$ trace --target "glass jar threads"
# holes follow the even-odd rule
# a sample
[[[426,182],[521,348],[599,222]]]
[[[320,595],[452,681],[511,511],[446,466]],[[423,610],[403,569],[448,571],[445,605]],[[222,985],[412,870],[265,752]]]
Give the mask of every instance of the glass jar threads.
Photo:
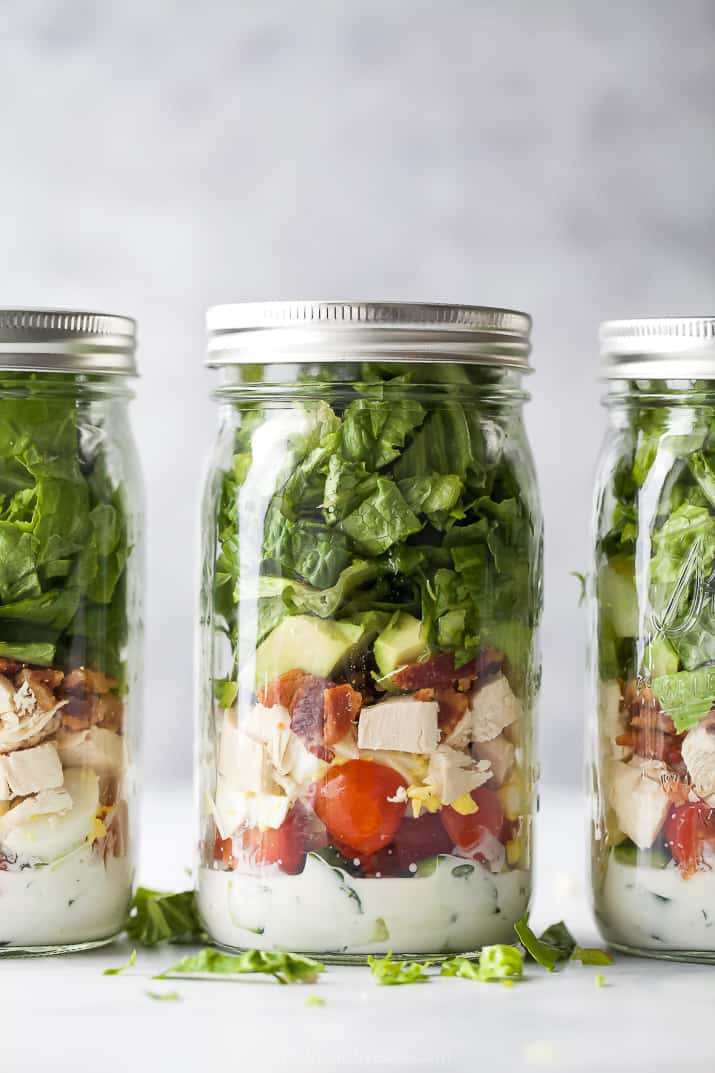
[[[129,381],[134,375],[135,322],[122,317],[68,311],[0,310],[0,954],[61,952],[105,943],[122,931],[132,887],[134,761],[134,731],[138,721],[141,605],[141,487],[128,418]]]
[[[542,530],[533,467],[522,421],[522,378],[528,367],[530,318],[523,314],[488,308],[390,303],[287,303],[217,307],[209,312],[209,365],[222,368],[219,433],[208,475],[203,508],[198,703],[199,908],[211,939],[227,947],[275,947],[350,959],[377,952],[445,954],[512,939],[512,925],[529,903],[534,770],[533,709],[539,674],[537,634],[541,606]]]
[[[663,318],[605,323],[601,335],[608,389],[609,425],[596,496],[593,694],[593,884],[596,916],[605,939],[627,952],[674,958],[715,959],[715,721],[715,318]]]

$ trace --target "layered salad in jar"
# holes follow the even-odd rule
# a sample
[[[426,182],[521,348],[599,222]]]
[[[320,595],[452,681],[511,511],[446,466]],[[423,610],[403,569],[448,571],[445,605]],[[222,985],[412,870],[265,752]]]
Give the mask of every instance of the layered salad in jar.
[[[347,956],[387,951],[448,953],[512,939],[512,925],[529,905],[531,852],[533,645],[540,598],[540,531],[533,517],[531,477],[518,427],[512,439],[498,416],[455,401],[456,385],[439,385],[444,397],[426,403],[400,370],[371,372],[372,381],[352,388],[344,400],[297,402],[288,409],[243,408],[239,429],[231,429],[231,454],[208,498],[219,507],[208,551],[211,588],[204,605],[214,667],[225,671],[203,686],[209,726],[200,757],[202,824],[198,899],[201,913],[212,940],[229,947],[285,948]],[[398,402],[388,388],[404,390]]]
[[[612,488],[601,506],[602,530],[598,545],[599,651],[596,834],[593,865],[596,913],[606,939],[626,949],[647,954],[715,957],[715,595],[715,457],[709,424],[701,410],[661,408],[640,411],[634,437],[618,463]]]
[[[125,725],[126,565],[130,550],[123,494],[108,470],[103,423],[56,376],[3,374],[0,384],[0,953],[74,947],[110,938],[121,930],[131,892],[132,875],[128,849]]]

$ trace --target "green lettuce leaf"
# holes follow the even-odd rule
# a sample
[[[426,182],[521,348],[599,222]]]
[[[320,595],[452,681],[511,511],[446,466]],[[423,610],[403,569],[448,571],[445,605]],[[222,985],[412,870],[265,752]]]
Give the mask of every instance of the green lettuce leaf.
[[[238,955],[225,954],[214,948],[204,948],[196,955],[186,957],[156,976],[155,979],[165,979],[177,976],[234,976],[248,974],[266,974],[272,976],[281,984],[314,982],[324,970],[324,966],[319,962],[307,956],[275,951],[250,950]]]
[[[397,459],[408,435],[424,421],[425,411],[422,405],[414,399],[404,398],[397,404],[391,400],[359,399],[349,405],[344,414],[340,437],[341,454],[349,462],[362,462],[369,470],[378,470]]]
[[[361,551],[368,555],[380,555],[393,545],[420,531],[423,525],[407,504],[398,487],[394,482],[385,478],[379,478],[374,493],[367,497],[356,510],[345,518],[341,525],[343,531]]]
[[[368,963],[372,975],[379,984],[392,986],[397,985],[429,982],[430,977],[426,970],[431,966],[432,962],[423,962],[425,963],[393,961],[392,956],[389,952],[383,957],[368,956]]]
[[[441,967],[441,975],[462,977],[476,982],[503,982],[521,978],[523,974],[523,959],[520,951],[513,946],[502,944],[482,947],[478,963],[463,957],[454,957],[444,962]]]
[[[190,890],[177,893],[166,893],[139,886],[135,892],[125,926],[128,936],[143,946],[150,947],[164,941],[176,943],[189,943],[202,941],[205,936],[195,905],[194,892]]]
[[[606,951],[598,948],[589,948],[576,946],[572,954],[572,960],[580,962],[585,965],[606,966],[613,964],[613,956]]]
[[[576,946],[575,941],[563,922],[550,926],[539,939],[529,926],[527,917],[525,914],[514,926],[514,930],[528,956],[550,972],[555,971],[556,965],[560,962],[569,960]]]

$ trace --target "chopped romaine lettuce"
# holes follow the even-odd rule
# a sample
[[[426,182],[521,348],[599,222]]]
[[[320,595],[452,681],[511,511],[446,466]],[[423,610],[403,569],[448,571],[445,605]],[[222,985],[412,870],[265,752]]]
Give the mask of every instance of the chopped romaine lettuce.
[[[556,966],[559,962],[568,960],[576,946],[575,941],[563,922],[551,925],[539,939],[529,926],[527,917],[523,916],[513,927],[528,956],[550,972],[554,971]]]
[[[532,477],[527,459],[517,463],[494,419],[479,412],[477,401],[462,398],[469,389],[456,366],[429,370],[433,385],[423,398],[403,391],[415,371],[404,365],[369,366],[364,380],[343,389],[333,405],[298,400],[285,412],[243,402],[232,462],[217,488],[218,538],[213,601],[218,626],[230,641],[231,655],[215,688],[219,704],[231,700],[238,662],[238,611],[243,599],[252,615],[255,606],[258,644],[287,616],[296,614],[355,621],[357,615],[405,612],[423,621],[430,650],[454,652],[456,665],[467,664],[483,648],[509,644],[506,669],[514,688],[523,694],[530,677],[532,635],[540,614],[539,560],[541,539],[532,519]],[[263,534],[261,547],[250,549],[251,570],[240,572],[239,502],[262,502]],[[275,455],[267,459],[260,443],[269,429]],[[361,650],[368,649],[363,665],[370,672],[370,637],[366,632]]]
[[[430,977],[426,970],[431,966],[432,962],[408,962],[394,961],[389,953],[382,957],[368,956],[368,962],[373,977],[382,985],[398,985],[428,982]]]
[[[592,965],[607,966],[613,964],[613,956],[606,951],[598,948],[588,948],[575,946],[572,956],[572,960],[579,961],[585,965]]]
[[[503,944],[482,947],[478,963],[459,956],[446,960],[441,967],[441,976],[456,976],[478,982],[502,982],[516,978],[521,978],[523,974],[523,959],[521,953],[516,947]]]
[[[195,906],[194,892],[190,890],[177,893],[166,893],[140,887],[135,892],[125,926],[128,936],[144,946],[153,946],[164,941],[176,943],[202,942],[205,937]]]
[[[234,976],[248,974],[265,974],[273,976],[280,984],[297,983],[313,983],[325,967],[319,962],[306,956],[276,951],[249,950],[239,955],[231,955],[225,954],[214,948],[204,948],[196,955],[186,957],[156,976],[157,980],[178,976]]]

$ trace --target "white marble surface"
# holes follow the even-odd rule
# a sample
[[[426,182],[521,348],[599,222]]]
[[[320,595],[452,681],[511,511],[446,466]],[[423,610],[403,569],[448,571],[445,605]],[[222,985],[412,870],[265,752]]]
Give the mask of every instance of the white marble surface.
[[[715,171],[715,6],[711,0],[568,0],[287,0],[197,3],[191,0],[17,0],[2,5],[0,81],[2,120],[0,304],[78,305],[133,313],[139,318],[141,379],[135,417],[148,491],[148,705],[146,771],[154,777],[188,777],[195,526],[199,477],[217,419],[208,395],[214,377],[202,371],[204,307],[212,302],[295,297],[393,297],[517,305],[535,316],[533,401],[527,409],[547,518],[543,765],[547,778],[580,781],[583,638],[574,572],[585,568],[593,467],[603,427],[596,376],[596,324],[603,317],[643,313],[712,312],[715,283],[713,175]]]
[[[186,1073],[240,1069],[246,1072],[284,1070],[299,1073],[372,1070],[472,1073],[479,1069],[517,1073],[543,1069],[588,1073],[686,1070],[690,1073],[712,1073],[712,968],[696,965],[676,965],[621,957],[605,971],[606,987],[596,987],[596,969],[573,965],[555,975],[530,966],[528,981],[509,989],[441,978],[422,986],[390,988],[376,986],[367,969],[329,967],[317,985],[282,987],[268,980],[152,982],[150,978],[182,954],[175,949],[139,952],[136,966],[119,977],[102,977],[103,968],[126,961],[130,948],[123,942],[93,953],[56,958],[0,961],[0,1060],[7,1071],[82,1073],[86,1070]],[[584,895],[582,806],[575,794],[545,795],[538,860],[538,892],[532,919],[537,928],[564,917],[582,943],[597,943]],[[147,799],[140,875],[142,882],[168,887],[185,886],[190,858],[191,804],[189,791],[173,790]],[[181,1001],[158,1003],[145,995],[148,990],[178,990]],[[306,1007],[306,998],[316,993],[326,1000],[324,1007]]]

